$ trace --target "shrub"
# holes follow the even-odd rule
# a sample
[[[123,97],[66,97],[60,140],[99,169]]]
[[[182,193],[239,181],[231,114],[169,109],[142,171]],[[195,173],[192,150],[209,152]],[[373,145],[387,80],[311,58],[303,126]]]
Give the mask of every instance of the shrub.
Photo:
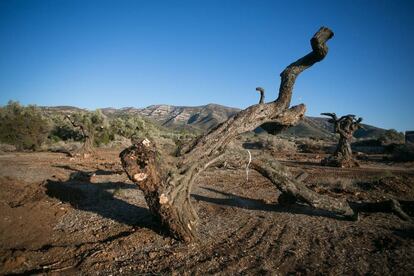
[[[269,135],[263,136],[259,136],[255,135],[254,134],[253,139],[249,139],[241,145],[245,148],[248,149],[261,149],[268,150],[274,152],[296,152],[297,148],[295,142],[285,139]]]
[[[285,139],[275,138],[277,137],[271,137],[271,139],[268,139],[265,143],[265,148],[266,148],[275,152],[295,152],[297,151],[297,147],[295,143],[295,142]]]
[[[138,116],[134,116],[127,114],[123,114],[113,119],[110,123],[110,128],[113,134],[119,135],[132,140],[135,140],[141,137],[146,136],[148,129],[146,128],[146,124],[144,120]]]
[[[404,144],[402,145],[394,145],[394,147],[392,153],[392,160],[398,162],[405,162],[414,161],[414,144]]]
[[[97,132],[94,137],[94,142],[95,146],[107,145],[109,143],[114,140],[114,134],[109,131],[111,130],[105,128],[100,131]]]
[[[48,138],[54,142],[72,140],[76,141],[80,141],[82,140],[82,136],[80,132],[74,129],[70,126],[66,124],[61,124],[59,125],[55,125],[51,131],[51,132]]]
[[[336,145],[333,146],[329,144],[322,140],[316,140],[307,138],[303,138],[297,141],[299,151],[305,153],[330,153],[334,151],[336,147]]]
[[[38,149],[47,138],[50,128],[48,120],[44,117],[39,109],[35,106],[22,107],[18,102],[9,101],[9,103],[4,107],[0,108],[0,141],[9,144],[15,145],[18,150],[27,149],[34,150]]]
[[[75,123],[83,126],[90,137],[93,137],[93,143],[95,146],[99,146],[103,144],[107,144],[115,138],[109,127],[110,126],[108,120],[104,114],[99,110],[91,112],[79,112],[71,114],[71,118]],[[55,129],[55,134],[58,134],[60,139],[64,140],[71,139],[77,141],[83,141],[84,137],[79,128],[75,128],[71,125],[69,126],[67,125],[71,123],[66,119],[63,125],[57,126]]]
[[[399,132],[394,129],[388,129],[390,130],[386,130],[378,139],[382,144],[389,144],[393,143],[400,144],[404,143],[405,139],[405,137],[403,133],[401,132]]]

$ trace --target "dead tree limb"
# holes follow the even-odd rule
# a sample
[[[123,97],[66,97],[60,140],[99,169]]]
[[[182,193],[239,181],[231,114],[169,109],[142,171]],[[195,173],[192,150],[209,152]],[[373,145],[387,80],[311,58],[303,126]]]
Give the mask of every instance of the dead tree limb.
[[[306,110],[305,105],[301,104],[289,108],[292,96],[293,87],[296,79],[299,74],[317,62],[321,61],[328,53],[327,41],[334,36],[330,29],[323,27],[311,39],[312,52],[289,65],[281,74],[281,82],[278,98],[272,102],[253,105],[235,115],[180,150],[172,161],[158,150],[154,144],[146,139],[140,143],[134,145],[119,154],[124,168],[129,178],[137,184],[143,192],[150,210],[170,232],[174,237],[189,242],[195,240],[197,236],[196,230],[198,218],[190,200],[190,192],[193,184],[198,175],[209,166],[221,160],[227,146],[237,135],[252,130],[265,123],[271,122],[281,128],[296,124],[303,116]],[[311,202],[313,206],[336,211],[342,214],[348,214],[350,206],[344,206],[331,202],[326,202],[317,198],[316,195],[308,195],[304,192],[304,188],[298,186],[298,182],[292,181],[287,178],[280,178],[278,174],[272,175],[278,169],[270,170],[255,164],[256,169],[260,170],[273,182],[278,183],[279,188],[299,198]]]
[[[330,211],[343,216],[348,219],[352,219],[354,214],[346,200],[331,197],[319,194],[306,187],[301,181],[302,178],[306,178],[307,174],[303,173],[296,177],[292,177],[291,173],[279,162],[270,156],[267,156],[262,154],[254,157],[250,165],[251,169],[256,171],[266,178],[270,180],[281,193],[281,197],[289,200],[291,204],[297,201],[308,205],[315,208]],[[242,151],[232,150],[226,153],[225,158],[225,162],[236,168],[242,168],[246,161],[245,155]]]
[[[352,155],[351,142],[354,132],[360,128],[362,128],[361,122],[362,118],[356,119],[356,116],[351,114],[345,115],[338,119],[335,113],[321,113],[321,115],[332,117],[327,121],[334,124],[334,133],[338,133],[340,137],[338,143],[337,147],[333,155],[326,158],[321,161],[322,165],[338,167],[355,167],[359,166],[358,162],[354,159]]]
[[[350,206],[351,206],[355,213],[355,217],[357,218],[359,212],[378,212],[393,213],[401,219],[407,221],[412,221],[412,218],[403,210],[405,209],[409,210],[413,210],[413,202],[393,199],[386,200],[374,202],[350,202]]]

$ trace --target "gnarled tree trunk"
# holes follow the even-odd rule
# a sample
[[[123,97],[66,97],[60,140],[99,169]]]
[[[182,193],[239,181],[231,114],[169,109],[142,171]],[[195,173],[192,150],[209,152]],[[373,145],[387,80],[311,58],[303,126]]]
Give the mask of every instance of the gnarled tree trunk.
[[[84,140],[81,148],[74,152],[71,152],[70,155],[74,156],[78,155],[83,157],[85,158],[89,156],[94,153],[94,144],[93,146],[94,140],[93,133],[87,130],[87,128],[81,123],[75,122],[70,115],[66,115],[66,118],[69,120],[73,127],[78,128],[80,129]]]
[[[326,41],[333,37],[333,33],[330,29],[323,27],[311,39],[312,52],[289,65],[281,74],[281,83],[278,97],[274,102],[264,103],[264,90],[260,88],[261,98],[259,104],[253,105],[235,115],[180,150],[175,158],[171,161],[158,151],[154,143],[146,139],[139,143],[134,145],[120,153],[123,166],[129,178],[137,184],[143,192],[150,210],[170,232],[175,238],[189,242],[197,238],[197,226],[198,218],[190,200],[190,192],[194,181],[200,173],[212,164],[223,160],[226,147],[237,135],[254,129],[265,123],[269,122],[281,128],[294,125],[303,117],[306,107],[302,104],[289,108],[291,100],[293,87],[297,76],[315,63],[321,61],[328,53]],[[271,180],[281,191],[313,206],[338,212],[343,215],[353,215],[352,211],[347,203],[335,199],[319,196],[285,174],[276,163],[267,163],[263,160],[253,162],[252,167]],[[237,158],[233,157],[233,161],[237,163]]]
[[[334,132],[339,134],[340,136],[337,147],[333,155],[326,158],[321,161],[322,165],[338,167],[358,167],[359,163],[353,158],[352,154],[351,143],[353,134],[357,129],[362,128],[361,124],[362,118],[355,119],[355,115],[345,115],[338,119],[335,113],[323,113],[320,115],[325,115],[330,116],[329,122],[334,124]]]

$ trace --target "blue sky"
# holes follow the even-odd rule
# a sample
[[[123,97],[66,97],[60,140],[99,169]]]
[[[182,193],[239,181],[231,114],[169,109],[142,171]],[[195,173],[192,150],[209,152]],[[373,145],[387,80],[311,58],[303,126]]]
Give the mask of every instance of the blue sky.
[[[280,81],[279,73],[289,64],[310,51],[309,39],[322,26],[329,26],[336,36],[328,42],[330,51],[326,59],[299,75],[294,91],[293,104],[306,103],[308,116],[315,116],[322,112],[335,112],[339,115],[353,113],[363,117],[365,122],[381,127],[402,130],[414,129],[414,95],[413,91],[414,69],[414,1],[304,1],[227,1],[201,0],[187,1],[65,0],[2,0],[0,4],[0,106],[15,99],[23,104],[52,105],[70,105],[92,109],[103,107],[144,107],[152,104],[197,105],[213,103],[242,108],[258,102],[257,85],[266,88],[266,101],[275,100]]]

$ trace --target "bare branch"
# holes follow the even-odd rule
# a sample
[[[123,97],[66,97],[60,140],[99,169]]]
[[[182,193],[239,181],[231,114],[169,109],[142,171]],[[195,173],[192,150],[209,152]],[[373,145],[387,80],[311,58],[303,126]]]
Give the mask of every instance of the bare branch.
[[[259,87],[258,88],[257,86],[256,91],[260,92],[260,97],[259,104],[265,103],[264,102],[264,98],[265,98],[264,94],[265,92],[263,88]]]

